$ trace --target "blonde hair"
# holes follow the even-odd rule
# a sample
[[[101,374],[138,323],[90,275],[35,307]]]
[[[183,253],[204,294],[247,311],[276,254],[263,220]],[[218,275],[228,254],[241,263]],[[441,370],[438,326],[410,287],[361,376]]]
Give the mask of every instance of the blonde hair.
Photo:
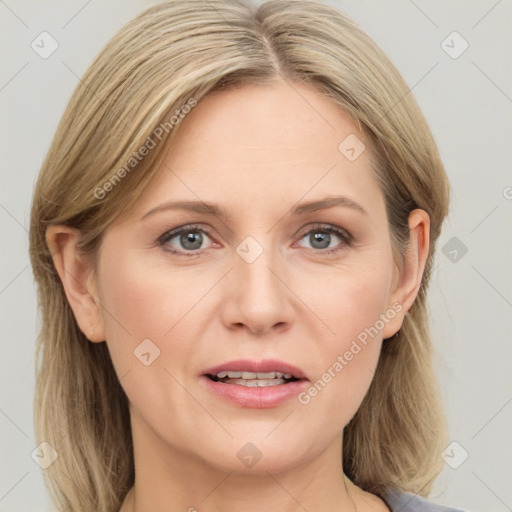
[[[426,296],[436,241],[448,208],[449,195],[447,179],[434,141],[424,118],[406,83],[386,56],[359,27],[334,8],[313,0],[271,0],[256,6],[242,0],[178,0],[164,2],[146,10],[119,31],[96,58],[77,87],[62,118],[38,178],[31,211],[30,256],[38,290],[42,324],[38,340],[35,415],[37,439],[51,444],[59,454],[57,461],[43,472],[53,500],[61,511],[116,512],[134,481],[134,463],[127,397],[113,368],[106,343],[90,343],[79,328],[66,298],[45,239],[45,230],[50,223],[67,225],[81,230],[83,251],[94,255],[106,228],[135,202],[154,176],[180,124],[169,121],[177,109],[180,115],[206,95],[246,83],[269,84],[277,78],[312,84],[346,111],[369,137],[376,155],[375,167],[386,201],[391,235],[396,254],[403,256],[408,240],[408,215],[413,208],[424,208],[431,218],[431,246],[421,289],[397,336],[383,342],[381,357],[369,391],[344,432],[343,460],[345,473],[357,486],[382,497],[387,487],[427,496],[443,465],[440,454],[446,443],[446,426],[432,361],[433,349],[429,335]],[[166,127],[158,144],[136,163],[130,160],[160,125]]]

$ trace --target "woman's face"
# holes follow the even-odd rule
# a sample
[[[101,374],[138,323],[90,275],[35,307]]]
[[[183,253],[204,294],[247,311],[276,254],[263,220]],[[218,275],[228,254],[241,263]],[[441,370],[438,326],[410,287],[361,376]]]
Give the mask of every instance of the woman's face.
[[[155,460],[174,460],[181,455],[227,471],[281,471],[324,453],[329,447],[340,447],[342,430],[358,409],[370,385],[379,357],[382,339],[396,333],[402,313],[383,196],[370,165],[370,143],[341,109],[310,86],[277,82],[271,86],[247,85],[204,98],[182,122],[166,161],[134,209],[106,231],[99,253],[95,278],[105,337],[118,375],[129,399],[136,450]]]

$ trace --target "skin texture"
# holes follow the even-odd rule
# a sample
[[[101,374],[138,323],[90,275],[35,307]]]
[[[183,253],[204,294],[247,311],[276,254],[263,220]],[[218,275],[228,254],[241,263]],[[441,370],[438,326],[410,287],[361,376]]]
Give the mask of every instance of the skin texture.
[[[80,233],[65,226],[49,226],[46,236],[68,298],[81,329],[92,342],[107,342],[118,375],[129,399],[135,451],[136,482],[121,511],[166,510],[243,510],[388,511],[381,499],[357,488],[342,474],[342,430],[354,415],[368,390],[379,358],[382,340],[395,334],[416,297],[428,251],[429,217],[422,209],[410,213],[410,247],[400,274],[393,260],[384,199],[370,165],[370,143],[341,109],[311,86],[278,81],[270,86],[247,85],[204,98],[181,124],[165,163],[132,212],[107,229],[97,257],[97,269],[75,250]],[[313,384],[329,369],[364,329],[375,325],[381,314],[389,321],[306,405],[294,397],[280,406],[259,409],[237,406],[209,392],[200,376],[205,369],[234,359],[278,359],[299,367]],[[179,210],[162,210],[141,219],[146,213],[165,202],[180,200],[219,203],[230,217],[226,219]],[[290,211],[297,204],[333,196],[346,196],[364,209],[342,206],[297,215]],[[204,230],[202,243],[183,245],[179,236],[158,242],[165,233],[190,224]],[[337,147],[350,133],[365,143],[367,149],[352,162]],[[134,357],[134,349],[148,337],[161,353],[148,367]],[[235,249],[250,236],[263,248],[259,257],[249,264]],[[236,455],[248,441],[254,444],[262,456],[254,466],[246,467]],[[339,227],[352,235],[349,244],[333,232],[323,243],[313,236],[323,232],[318,223]],[[395,309],[393,320],[386,312]]]

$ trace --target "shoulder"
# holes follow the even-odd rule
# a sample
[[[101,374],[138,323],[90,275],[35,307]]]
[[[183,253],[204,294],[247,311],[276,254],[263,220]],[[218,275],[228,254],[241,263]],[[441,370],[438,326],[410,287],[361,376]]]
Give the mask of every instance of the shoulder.
[[[392,512],[466,512],[461,509],[436,504],[412,493],[394,490],[388,490],[384,496],[384,499]]]

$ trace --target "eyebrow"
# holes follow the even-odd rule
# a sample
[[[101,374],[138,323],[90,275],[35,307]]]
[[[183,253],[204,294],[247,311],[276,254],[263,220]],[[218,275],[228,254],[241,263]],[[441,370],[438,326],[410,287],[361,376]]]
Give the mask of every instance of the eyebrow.
[[[217,204],[200,201],[172,201],[164,203],[153,208],[144,214],[141,221],[154,214],[165,211],[172,210],[183,210],[215,217],[227,222],[231,217],[226,210]],[[363,214],[367,215],[367,211],[360,205],[351,199],[343,196],[328,197],[318,200],[302,203],[292,208],[291,213],[295,215],[299,215],[339,206],[350,208]]]

